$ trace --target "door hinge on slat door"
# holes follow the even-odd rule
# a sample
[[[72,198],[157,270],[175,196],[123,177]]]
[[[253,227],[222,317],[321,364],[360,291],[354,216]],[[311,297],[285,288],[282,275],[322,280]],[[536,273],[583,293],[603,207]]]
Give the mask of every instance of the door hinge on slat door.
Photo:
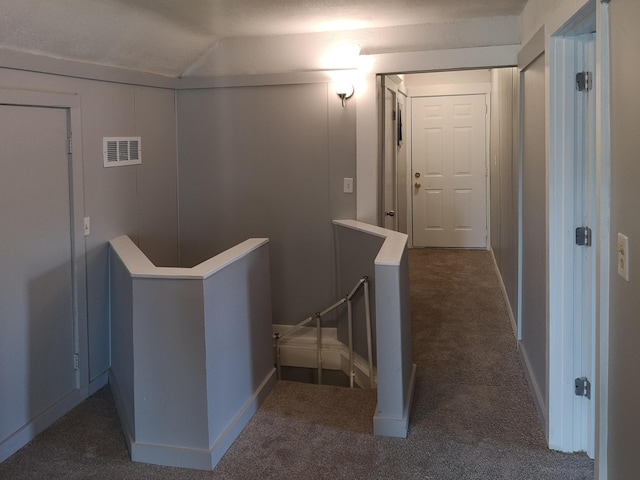
[[[578,91],[582,92],[591,90],[592,86],[592,72],[580,72],[576,74],[576,86]]]
[[[72,138],[70,135],[68,138],[68,154],[72,154]]]
[[[575,232],[576,238],[576,245],[581,246],[591,246],[592,240],[592,230],[588,227],[578,227]]]
[[[575,396],[582,396],[588,399],[592,398],[591,397],[591,384],[589,380],[585,377],[575,378]]]
[[[77,370],[79,369],[79,354],[75,354],[73,355],[74,369]]]

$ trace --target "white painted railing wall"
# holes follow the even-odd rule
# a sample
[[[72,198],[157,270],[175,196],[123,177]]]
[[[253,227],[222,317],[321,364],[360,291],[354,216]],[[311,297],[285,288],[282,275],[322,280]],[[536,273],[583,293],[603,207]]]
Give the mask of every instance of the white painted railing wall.
[[[110,241],[110,264],[112,343],[112,363],[110,383],[133,461],[206,470],[212,470],[275,384],[276,377],[273,364],[270,271],[267,239],[250,239],[192,268],[155,267],[126,235]]]
[[[415,365],[412,361],[412,353],[407,235],[354,220],[335,220],[339,283],[350,282],[352,276],[370,275],[373,286],[375,325],[378,402],[374,419],[374,434],[383,436],[406,437],[415,382]],[[365,272],[371,272],[373,264],[373,275]]]

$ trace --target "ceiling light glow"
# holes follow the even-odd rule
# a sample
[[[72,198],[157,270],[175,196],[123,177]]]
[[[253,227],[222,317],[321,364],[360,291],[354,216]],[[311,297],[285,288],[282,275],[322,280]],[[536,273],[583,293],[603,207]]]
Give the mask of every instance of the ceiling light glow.
[[[326,51],[321,60],[321,68],[328,70],[336,70],[357,68],[360,51],[360,46],[353,44],[344,44],[340,45],[335,45],[331,47]]]

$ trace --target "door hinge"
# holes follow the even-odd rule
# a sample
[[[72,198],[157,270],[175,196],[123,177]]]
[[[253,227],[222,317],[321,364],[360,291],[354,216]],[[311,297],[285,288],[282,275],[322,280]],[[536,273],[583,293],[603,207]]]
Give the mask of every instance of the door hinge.
[[[591,246],[592,240],[592,230],[588,227],[578,227],[575,232],[576,240],[576,245],[581,246]]]
[[[575,378],[575,396],[582,396],[588,399],[592,398],[591,397],[591,384],[589,380],[585,377]]]
[[[70,135],[68,138],[68,154],[72,154],[72,139]]]
[[[591,90],[592,86],[592,72],[580,72],[576,74],[576,82],[577,90],[582,92],[583,91],[587,91]]]
[[[77,370],[79,369],[79,354],[74,354],[73,357],[74,369]]]

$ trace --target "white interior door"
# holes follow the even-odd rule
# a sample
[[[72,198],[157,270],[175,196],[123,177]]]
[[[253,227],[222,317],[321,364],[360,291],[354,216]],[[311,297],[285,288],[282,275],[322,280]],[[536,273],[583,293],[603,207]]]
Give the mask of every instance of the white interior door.
[[[412,98],[412,169],[413,199],[412,203],[413,241],[414,246],[433,247],[487,248],[486,165],[486,122],[487,108],[485,95],[458,95],[460,96],[416,97]]]
[[[72,229],[70,215],[70,173],[67,149],[68,109],[0,105],[0,164],[2,171],[0,180],[0,443],[16,434],[78,388],[74,364],[75,342],[74,306],[72,279]]]

